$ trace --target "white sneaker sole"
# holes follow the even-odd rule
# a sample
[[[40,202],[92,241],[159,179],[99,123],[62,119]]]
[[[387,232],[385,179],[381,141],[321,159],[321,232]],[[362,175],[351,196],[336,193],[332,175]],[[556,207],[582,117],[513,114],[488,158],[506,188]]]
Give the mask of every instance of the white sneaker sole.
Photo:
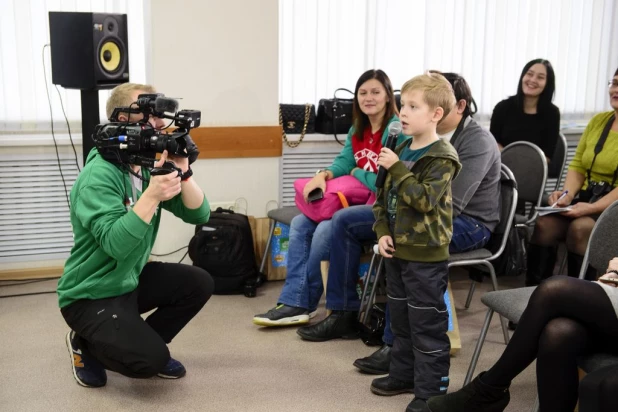
[[[72,349],[71,338],[71,332],[70,330],[67,334],[65,339],[69,354],[71,363],[71,368],[75,379],[78,384],[84,387],[91,387],[80,380],[77,375],[74,363],[74,354]]]
[[[279,319],[280,320],[272,320],[267,318],[259,317],[253,317],[253,323],[260,326],[284,326],[304,324],[308,323],[311,315],[304,314],[301,315]]]

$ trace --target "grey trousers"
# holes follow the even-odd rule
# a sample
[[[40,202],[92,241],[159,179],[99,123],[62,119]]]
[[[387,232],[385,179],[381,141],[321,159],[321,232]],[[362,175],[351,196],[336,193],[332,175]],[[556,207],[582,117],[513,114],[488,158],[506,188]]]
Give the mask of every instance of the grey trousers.
[[[448,313],[444,298],[448,280],[448,261],[427,263],[408,261],[396,258],[384,259],[386,269],[388,302],[391,310],[391,326],[395,337],[391,354],[390,376],[403,381],[414,382],[416,396],[424,399],[446,393],[449,381],[450,353],[450,341],[447,335],[448,325]]]

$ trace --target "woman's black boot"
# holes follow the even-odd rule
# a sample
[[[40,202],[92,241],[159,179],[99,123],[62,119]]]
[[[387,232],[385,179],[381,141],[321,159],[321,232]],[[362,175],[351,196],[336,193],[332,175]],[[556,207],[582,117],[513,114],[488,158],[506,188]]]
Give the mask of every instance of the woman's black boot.
[[[579,277],[580,272],[583,261],[583,256],[581,256],[572,252],[568,252],[567,257],[568,276],[573,277]],[[596,280],[598,276],[597,272],[592,266],[588,266],[585,276],[585,280]]]
[[[541,283],[541,281],[552,276],[557,254],[557,246],[542,246],[530,243],[529,243],[528,248],[526,280],[525,285],[528,286],[535,286]]]

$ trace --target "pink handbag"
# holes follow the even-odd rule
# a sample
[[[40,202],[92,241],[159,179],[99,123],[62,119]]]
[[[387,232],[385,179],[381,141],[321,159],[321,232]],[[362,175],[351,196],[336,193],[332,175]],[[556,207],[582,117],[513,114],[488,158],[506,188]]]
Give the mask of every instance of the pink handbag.
[[[341,209],[349,206],[358,205],[373,204],[376,199],[375,194],[351,174],[326,181],[326,190],[324,194],[324,198],[311,203],[306,203],[303,194],[304,187],[312,178],[305,178],[297,179],[294,183],[295,193],[295,203],[299,210],[307,217],[316,222],[331,219],[335,212]]]

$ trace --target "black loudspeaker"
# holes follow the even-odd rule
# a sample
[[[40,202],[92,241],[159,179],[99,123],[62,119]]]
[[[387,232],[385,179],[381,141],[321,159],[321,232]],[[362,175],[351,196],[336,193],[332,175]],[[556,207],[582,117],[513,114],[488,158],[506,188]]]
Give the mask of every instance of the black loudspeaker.
[[[93,90],[98,89],[108,89],[129,81],[129,69],[127,27],[127,14],[88,13],[78,12],[49,12],[49,19],[52,71],[52,83],[71,89]]]

